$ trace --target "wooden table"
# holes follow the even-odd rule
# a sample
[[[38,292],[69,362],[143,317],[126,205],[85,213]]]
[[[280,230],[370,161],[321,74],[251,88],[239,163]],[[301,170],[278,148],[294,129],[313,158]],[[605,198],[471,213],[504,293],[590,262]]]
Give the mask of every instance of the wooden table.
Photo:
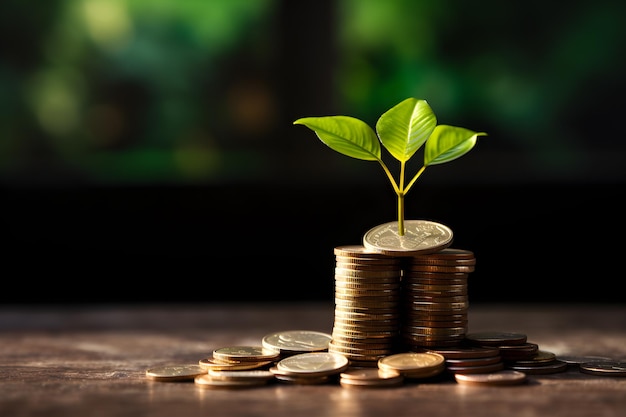
[[[323,303],[228,304],[199,305],[99,305],[66,307],[6,306],[0,311],[0,416],[133,416],[249,416],[264,415],[276,417],[338,416],[507,416],[626,416],[626,377],[609,377],[584,374],[575,369],[556,374],[529,375],[529,384],[508,387],[477,387],[460,385],[452,380],[437,383],[409,382],[399,387],[362,389],[344,388],[337,384],[303,385],[276,383],[261,387],[237,390],[199,388],[192,382],[170,383],[149,381],[144,370],[157,365],[192,363],[209,356],[214,348],[232,345],[258,344],[266,333],[282,330],[306,329],[332,332],[334,305]],[[542,349],[561,354],[608,356],[617,359],[626,358],[626,305],[522,305],[479,304],[469,307],[469,331],[496,330],[522,332]]]

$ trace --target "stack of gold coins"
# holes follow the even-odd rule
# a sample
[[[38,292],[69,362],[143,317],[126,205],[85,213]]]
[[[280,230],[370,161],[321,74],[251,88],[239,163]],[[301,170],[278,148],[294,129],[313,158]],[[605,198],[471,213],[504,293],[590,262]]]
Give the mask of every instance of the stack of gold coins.
[[[406,257],[402,277],[402,299],[401,303],[402,321],[400,332],[400,338],[407,348],[438,347],[455,346],[463,342],[468,326],[468,318],[467,314],[469,305],[467,281],[469,273],[474,271],[476,260],[472,251],[452,248],[445,248],[436,253]]]
[[[343,354],[354,364],[375,367],[379,359],[393,352],[397,346],[400,322],[399,316],[401,277],[401,258],[386,255],[369,250],[360,245],[337,246],[334,251],[336,257],[335,278],[335,311],[332,338],[328,346],[328,351]]]

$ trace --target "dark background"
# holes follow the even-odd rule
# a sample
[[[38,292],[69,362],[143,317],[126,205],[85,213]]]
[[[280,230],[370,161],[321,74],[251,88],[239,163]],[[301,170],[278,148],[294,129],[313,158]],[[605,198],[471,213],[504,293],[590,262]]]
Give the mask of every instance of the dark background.
[[[453,228],[453,246],[474,251],[478,263],[469,280],[470,302],[620,302],[624,186],[626,179],[623,115],[625,110],[626,30],[622,24],[626,3],[608,0],[571,2],[566,6],[536,1],[287,1],[73,1],[24,2],[9,0],[0,5],[0,161],[3,304],[45,304],[333,300],[334,246],[360,243],[367,229],[396,219],[396,197],[379,164],[351,159],[326,148],[307,128],[291,124],[299,117],[345,113],[373,125],[382,113],[409,96],[427,99],[441,122],[488,133],[469,154],[458,160],[427,169],[406,198],[406,219],[432,219]]]

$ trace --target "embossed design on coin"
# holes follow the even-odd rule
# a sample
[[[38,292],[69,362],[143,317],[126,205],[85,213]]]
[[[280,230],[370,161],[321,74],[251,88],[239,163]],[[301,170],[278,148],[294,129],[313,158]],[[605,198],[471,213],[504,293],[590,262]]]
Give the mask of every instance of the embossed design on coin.
[[[398,222],[389,222],[375,227],[366,232],[363,238],[363,245],[368,249],[381,253],[391,255],[400,255],[404,256],[434,253],[447,247],[453,242],[453,233],[450,228],[440,223],[424,220],[408,220],[404,222],[405,228],[405,234],[401,236],[398,233]]]

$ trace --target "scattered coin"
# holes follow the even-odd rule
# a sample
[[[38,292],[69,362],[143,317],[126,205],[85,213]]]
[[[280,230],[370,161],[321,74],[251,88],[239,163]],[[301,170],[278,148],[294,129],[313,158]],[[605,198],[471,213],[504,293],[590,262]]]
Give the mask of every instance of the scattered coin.
[[[513,370],[503,370],[495,372],[487,373],[469,374],[459,373],[455,374],[455,379],[458,383],[466,385],[491,386],[497,386],[516,385],[524,383],[527,381],[527,377],[525,373]]]
[[[504,369],[504,363],[500,361],[490,364],[478,365],[474,366],[466,365],[446,364],[446,371],[450,373],[459,374],[483,374],[496,372]]]
[[[261,346],[230,346],[219,348],[213,351],[213,358],[217,360],[242,362],[245,361],[254,361],[256,362],[266,360],[275,360],[280,358],[280,351],[275,349],[271,349]]]
[[[499,345],[500,354],[503,360],[506,361],[529,360],[535,356],[539,350],[539,346],[535,343],[525,342],[525,343],[510,345]]]
[[[253,370],[235,371],[213,370],[209,370],[208,374],[211,378],[215,379],[233,381],[241,381],[261,380],[268,381],[274,379],[274,374],[267,370]]]
[[[459,346],[461,347],[443,348],[434,348],[428,349],[444,356],[446,360],[451,359],[460,359],[483,358],[499,357],[499,348],[486,346],[484,347],[473,347]]]
[[[299,353],[319,351],[323,351],[328,349],[328,344],[333,339],[331,335],[323,332],[304,330],[289,330],[268,334],[262,338],[262,346],[269,349],[278,350],[284,353]]]
[[[165,382],[193,381],[196,376],[207,374],[207,370],[195,364],[189,364],[187,365],[168,365],[150,368],[146,370],[146,378],[156,381]]]
[[[567,363],[558,360],[554,360],[553,362],[537,365],[521,365],[515,364],[506,366],[508,367],[506,368],[523,372],[527,374],[552,374],[556,373],[565,372],[568,367]]]
[[[371,229],[366,232],[363,238],[363,243],[364,247],[373,251],[389,255],[406,256],[432,253],[448,247],[452,243],[453,237],[453,232],[449,227],[437,222],[422,220],[406,220],[404,224],[405,233],[401,236],[398,232],[398,222],[390,222],[382,224]]]
[[[596,375],[607,376],[611,376],[626,377],[626,361],[615,361],[597,361],[582,363],[580,365],[580,372]]]
[[[538,350],[535,354],[527,359],[523,359],[515,360],[510,363],[511,365],[524,366],[538,366],[543,364],[547,364],[555,362],[557,360],[556,355],[552,352],[542,350]]]
[[[378,368],[387,371],[393,371],[398,372],[406,377],[415,378],[424,378],[434,376],[440,374],[445,368],[445,358],[440,354],[433,352],[425,352],[421,353],[415,352],[406,352],[394,354],[381,358],[378,362]]]
[[[216,360],[212,358],[206,358],[199,360],[199,366],[206,370],[247,370],[263,368],[271,365],[275,362],[273,360],[261,361],[245,361],[241,362],[237,361],[224,361]]]
[[[210,389],[219,388],[233,389],[255,387],[265,385],[268,383],[268,379],[262,379],[256,378],[236,380],[230,379],[218,379],[206,374],[194,378],[195,385],[200,387]]]
[[[348,369],[340,374],[340,384],[345,387],[382,387],[397,386],[402,385],[404,378],[402,374],[398,372],[385,370],[374,368],[355,368],[353,369]]]
[[[326,376],[338,374],[342,372],[348,368],[349,364],[347,357],[338,353],[328,352],[311,352],[298,354],[280,360],[276,365],[277,369],[284,374],[296,375],[319,376]]]
[[[589,362],[608,361],[613,361],[613,359],[609,357],[590,355],[567,355],[557,355],[557,359],[566,362],[569,366],[574,367],[579,367],[583,363]]]
[[[526,343],[527,339],[527,335],[522,333],[499,331],[484,331],[480,332],[472,332],[465,335],[468,342],[473,345],[499,346],[502,345],[520,345]]]
[[[312,385],[325,384],[331,381],[331,377],[333,377],[336,375],[321,375],[321,376],[305,374],[296,374],[280,370],[275,366],[268,369],[275,377],[279,381],[293,384],[306,385]]]

